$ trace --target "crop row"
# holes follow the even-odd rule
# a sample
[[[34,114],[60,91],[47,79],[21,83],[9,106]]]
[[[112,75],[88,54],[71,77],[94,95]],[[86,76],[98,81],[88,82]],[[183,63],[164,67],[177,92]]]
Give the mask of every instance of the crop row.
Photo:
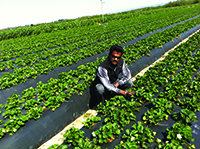
[[[66,53],[73,50],[79,48],[77,47],[82,47],[106,40],[113,37],[127,33],[134,32],[136,38],[146,33],[152,32],[156,30],[185,20],[198,15],[198,12],[189,15],[190,12],[184,13],[180,16],[176,15],[172,17],[173,11],[172,14],[167,14],[168,17],[166,19],[166,14],[160,14],[154,15],[150,20],[149,16],[148,19],[145,17],[137,18],[137,20],[133,19],[129,19],[121,21],[110,22],[105,29],[103,26],[91,27],[89,29],[82,30],[82,28],[80,32],[76,30],[76,35],[73,31],[71,36],[69,32],[70,31],[58,33],[50,34],[48,37],[46,33],[39,36],[32,37],[28,37],[22,40],[24,38],[15,39],[13,43],[9,43],[10,40],[2,42],[2,47],[1,60],[3,61],[7,60],[21,56],[26,56],[33,57],[29,54],[53,48],[57,48],[61,46],[62,50],[64,48]],[[49,53],[49,56],[57,52],[45,51]],[[160,16],[165,16],[164,18],[160,18]],[[29,41],[34,41],[34,44]],[[26,44],[24,47],[22,43]],[[27,41],[30,42],[27,45]],[[65,45],[69,43],[71,45]]]
[[[192,135],[192,131],[190,126],[191,122],[198,120],[194,112],[200,111],[200,91],[199,93],[200,85],[199,66],[200,50],[196,51],[200,46],[198,39],[199,35],[190,39],[185,43],[179,46],[162,61],[158,63],[147,71],[144,76],[138,76],[134,84],[133,88],[128,90],[135,90],[136,94],[131,97],[131,101],[127,101],[121,96],[115,97],[104,103],[100,103],[98,106],[98,112],[104,119],[105,125],[98,129],[92,132],[91,136],[92,136],[91,140],[86,139],[88,144],[96,148],[101,148],[100,145],[111,142],[117,138],[125,126],[136,119],[135,114],[136,111],[140,111],[142,103],[150,101],[155,105],[143,115],[145,115],[142,120],[132,126],[131,129],[126,129],[124,134],[122,136],[122,140],[114,149],[135,148],[147,148],[151,143],[156,142],[157,144],[156,148],[165,148],[170,147],[183,149],[182,145],[186,145],[190,148],[196,148],[187,141],[190,140],[194,141]],[[83,148],[84,132],[73,127],[66,131],[63,138],[66,144]],[[156,133],[147,125],[157,125],[159,121],[167,121],[169,117],[176,117],[176,122],[172,127],[168,127],[166,131],[166,142],[162,142],[158,137],[156,140]],[[181,107],[183,109],[178,112],[173,112],[175,104]],[[159,91],[158,87],[164,87],[165,91]],[[73,137],[72,133],[75,129],[77,131]],[[152,113],[148,115],[149,111],[153,111],[157,114]],[[158,98],[154,98],[156,94],[159,94]],[[197,73],[192,79],[192,76],[196,73]],[[186,95],[191,97],[189,98],[184,96]],[[91,119],[91,124],[94,126]],[[90,122],[90,119],[86,120]]]
[[[98,19],[93,19],[78,21],[74,20],[76,21],[63,22],[63,23],[61,22],[53,24],[43,24],[39,26],[33,27],[20,28],[13,31],[11,30],[9,30],[5,32],[2,31],[0,35],[1,39],[0,37],[1,40],[13,38],[17,38],[25,36],[41,34],[41,33],[45,33],[54,32],[60,30],[66,30],[74,28],[76,28],[93,25],[93,24],[97,22],[102,22],[99,20],[102,20],[101,17],[96,18]],[[109,20],[116,20],[123,19],[123,15],[114,15],[110,16],[109,15],[106,19],[105,17],[105,22],[107,22]],[[145,13],[141,13],[137,14],[137,13],[135,14],[129,14],[124,17],[124,18],[136,16],[143,14]],[[148,12],[148,14],[157,13],[154,11],[150,11],[152,12]]]
[[[6,117],[4,128],[1,128],[1,137],[3,137],[5,133],[12,133],[17,131],[21,126],[25,125],[25,122],[30,119],[38,119],[42,115],[43,111],[51,108],[53,112],[57,108],[66,100],[70,98],[74,93],[81,94],[94,79],[97,66],[106,58],[104,57],[94,62],[84,65],[80,65],[77,70],[72,70],[69,72],[61,73],[58,77],[58,79],[50,79],[47,84],[40,82],[38,83],[37,88],[30,88],[23,91],[22,94],[21,100],[19,99],[19,95],[14,94],[8,98],[7,104],[2,105],[3,109],[3,115],[5,119]],[[154,93],[149,89],[151,89],[157,93],[156,85],[149,81],[152,84],[148,84],[148,80],[142,80],[140,77],[134,84],[139,86],[134,86],[133,90],[137,87],[136,95],[133,98],[133,100],[142,99],[141,97],[149,98],[150,99]],[[190,52],[194,52],[194,51],[199,45],[199,34],[195,34],[186,44],[182,44],[186,46],[181,48],[181,53],[183,49],[185,50],[189,50],[189,53],[185,51],[184,59],[191,56]],[[158,84],[166,83],[166,79],[164,76],[154,77],[152,78],[157,78]],[[172,70],[172,73],[168,72],[170,69],[165,68],[166,72],[164,70],[161,74],[167,74],[172,75],[174,70]],[[199,64],[187,67],[190,68],[194,68],[190,71],[195,71],[195,69],[199,68]],[[169,65],[174,67],[175,70],[182,66],[181,63],[179,65],[175,63],[177,65]],[[126,112],[124,112],[125,116],[134,119],[134,115],[130,115],[130,110],[128,116]],[[199,58],[199,51],[193,59],[198,62]],[[159,68],[162,68],[167,64],[161,61]],[[120,121],[122,126],[125,126],[129,121]],[[144,87],[149,87],[148,89],[148,93],[145,91]],[[181,54],[179,54],[181,57],[177,59],[182,62],[182,58]],[[174,59],[179,56],[176,54],[173,55],[177,56],[174,58],[170,58],[170,60]],[[187,48],[191,43],[194,42],[190,48]],[[22,110],[25,110],[24,114],[26,115],[22,114]],[[143,82],[145,86],[140,86]],[[140,104],[135,104],[135,106],[140,106]],[[111,121],[113,119],[107,119],[107,121]],[[150,69],[150,72],[155,72]],[[130,107],[133,105],[131,104],[128,106]],[[159,74],[156,71],[155,74]],[[155,67],[156,69],[159,67]],[[169,78],[169,76],[166,77]]]
[[[86,47],[77,51],[74,51],[68,54],[64,54],[60,56],[57,56],[53,58],[50,57],[47,61],[43,60],[39,62],[39,63],[32,66],[32,67],[28,66],[21,68],[16,68],[14,69],[14,73],[10,73],[6,72],[3,75],[0,79],[1,89],[7,88],[20,83],[25,82],[26,82],[27,78],[35,78],[39,75],[47,73],[49,71],[61,66],[72,65],[70,64],[75,63],[85,58],[102,52],[112,44],[116,43],[120,44],[123,43],[126,38],[129,38],[128,34],[122,36],[113,38],[111,43],[109,40],[108,40],[103,43],[99,43],[97,44],[98,48],[94,48],[97,46],[92,46]],[[154,34],[150,37],[144,39],[133,44],[134,47],[128,48],[126,48],[130,50],[126,50],[125,54],[124,54],[128,64],[130,64],[130,62],[133,62],[139,58],[144,55],[147,55],[150,51],[151,50],[162,45],[167,42],[171,40],[175,37],[180,36],[180,34],[192,27],[196,26],[196,22],[200,22],[200,17],[197,18],[193,19],[182,24],[179,24],[171,28],[169,28],[161,32]],[[131,54],[135,55],[130,57],[130,53]],[[123,39],[123,41],[121,37],[125,38]],[[27,60],[31,60],[29,59],[27,58]],[[10,66],[14,67],[13,65]]]
[[[36,26],[25,27],[12,30],[2,31],[0,33],[0,41],[6,39],[23,37],[24,36],[37,35],[37,34],[53,32],[60,30],[68,30],[73,28],[77,28],[85,26],[90,26],[97,22],[101,22],[102,20],[103,19],[99,16],[98,18],[92,18],[94,19],[75,21],[77,20],[72,21],[68,21],[56,23],[44,24]],[[138,12],[126,14],[112,15],[107,15],[104,20],[106,22],[112,21],[113,20],[117,20],[129,18],[136,17],[143,15],[149,15],[157,13],[164,11],[168,12],[172,10],[180,10],[185,9],[186,11],[189,10],[189,11],[196,8],[178,7],[180,8],[164,9],[155,10],[144,12]]]
[[[90,35],[90,40],[87,40],[81,41],[68,45],[64,45],[61,47],[59,47],[55,48],[56,45],[45,47],[41,47],[28,49],[19,51],[11,54],[10,54],[6,49],[4,57],[2,54],[2,60],[18,57],[14,60],[8,61],[6,63],[2,62],[0,65],[2,65],[1,71],[5,70],[5,65],[7,65],[9,69],[13,69],[15,64],[18,66],[32,65],[40,60],[44,60],[50,57],[60,54],[64,54],[74,50],[78,48],[78,47],[82,47],[86,46],[91,45],[97,42],[101,42],[109,39],[124,33],[130,33],[128,34],[132,33],[132,34],[130,37],[138,37],[143,34],[151,32],[155,30],[174,23],[175,22],[169,22],[169,20],[166,20],[166,22],[162,22],[157,23],[160,25],[152,25],[156,23],[156,22],[151,23],[153,24],[146,24],[138,26],[137,25],[128,30],[124,30],[111,33],[109,32],[103,32],[104,36],[102,40],[98,38],[103,35],[97,34],[96,34],[93,36]],[[29,54],[31,53],[35,50],[38,51],[42,51],[41,53]],[[47,49],[49,48],[53,48],[55,49],[47,50]],[[135,31],[133,35],[133,28],[136,32]],[[24,57],[20,58],[19,57],[20,55]],[[9,50],[13,50],[12,48]],[[132,38],[130,38],[131,41]],[[60,43],[59,43],[60,45],[62,44]]]
[[[64,38],[68,42],[69,39],[72,43],[73,41],[70,39],[74,39],[74,43],[88,36],[88,32],[89,34],[93,33],[97,33],[96,34],[102,31],[102,28],[104,28],[103,30],[107,32],[108,31],[116,31],[116,27],[120,31],[123,25],[125,29],[126,28],[133,26],[134,24],[139,25],[153,22],[157,20],[157,21],[161,19],[171,18],[171,20],[175,19],[178,21],[173,23],[176,23],[185,20],[198,14],[199,13],[195,14],[196,10],[192,10],[188,11],[182,10],[180,13],[172,11],[169,13],[164,12],[147,16],[143,16],[137,17],[137,20],[132,18],[126,19],[122,21],[115,21],[109,22],[109,24],[105,28],[101,26],[97,25],[98,26],[92,26],[88,27],[78,28],[75,30],[69,30],[57,32],[54,32],[50,34],[45,34],[34,36],[20,38],[12,40],[9,40],[2,42],[3,47],[4,46],[2,50],[0,51],[4,51],[3,49],[5,49],[9,50],[9,48],[13,48],[15,51],[15,48],[20,50],[22,49],[31,48],[55,42],[56,42],[60,43]],[[186,16],[186,18],[181,20],[178,18],[184,17],[182,16]]]

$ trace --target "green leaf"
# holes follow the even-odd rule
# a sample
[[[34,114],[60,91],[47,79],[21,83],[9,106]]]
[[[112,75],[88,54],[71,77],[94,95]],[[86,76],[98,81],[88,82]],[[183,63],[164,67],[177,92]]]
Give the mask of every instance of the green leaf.
[[[168,134],[167,139],[172,139],[170,135],[169,136]]]
[[[84,144],[84,141],[81,137],[78,142],[78,143],[81,148],[83,148]]]
[[[101,144],[103,143],[103,139],[101,137],[99,140],[100,145]]]
[[[119,136],[120,133],[120,130],[118,128],[116,132]]]
[[[130,135],[130,129],[127,129],[126,131],[127,135]]]

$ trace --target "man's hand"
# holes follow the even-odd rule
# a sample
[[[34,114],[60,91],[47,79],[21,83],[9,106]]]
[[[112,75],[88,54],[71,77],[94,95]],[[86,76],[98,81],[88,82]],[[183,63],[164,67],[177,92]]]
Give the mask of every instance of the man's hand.
[[[126,92],[125,91],[125,96],[131,96],[135,94],[136,93],[134,93],[130,91]]]
[[[117,83],[116,83],[113,85],[117,88],[119,85],[118,81]]]
[[[120,93],[126,96],[131,96],[135,94],[136,93],[134,93],[130,91],[127,92],[122,90],[121,89]]]

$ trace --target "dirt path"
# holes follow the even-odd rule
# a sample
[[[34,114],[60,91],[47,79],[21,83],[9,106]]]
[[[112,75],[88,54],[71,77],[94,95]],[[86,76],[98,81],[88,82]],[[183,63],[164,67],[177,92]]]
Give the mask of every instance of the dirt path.
[[[65,127],[63,130],[46,142],[37,149],[46,149],[50,146],[54,144],[58,144],[59,145],[63,143],[63,136],[67,129],[68,129],[73,126],[76,128],[80,128],[79,129],[83,127],[83,126],[82,122],[86,120],[88,117],[97,115],[97,114],[96,110],[91,110],[91,109],[86,112],[86,113],[82,115],[73,122]],[[188,39],[196,33],[200,31],[200,30],[198,30],[187,38],[185,39],[173,48],[171,49],[167,52],[160,58],[153,63],[152,64],[141,71],[135,76],[130,80],[134,81],[136,79],[137,75],[141,75],[140,76],[144,75],[147,70],[151,67],[153,67],[156,63],[157,62],[162,61],[167,56],[169,52],[173,51],[176,47],[182,43],[186,42]]]

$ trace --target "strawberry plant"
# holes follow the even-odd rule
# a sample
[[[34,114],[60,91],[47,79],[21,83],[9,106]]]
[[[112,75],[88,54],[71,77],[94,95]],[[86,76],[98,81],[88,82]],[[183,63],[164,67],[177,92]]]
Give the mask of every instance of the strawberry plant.
[[[63,103],[65,99],[64,99],[60,96],[59,95],[57,96],[49,97],[47,101],[45,103],[45,107],[49,108],[47,109],[52,108],[52,112],[53,111],[57,108]]]
[[[100,129],[93,132],[92,131],[92,135],[93,139],[92,139],[94,142],[94,144],[101,144],[111,142],[115,139],[115,136],[119,135],[121,132],[122,127],[121,129],[120,126],[116,123],[109,123],[111,122],[107,123],[102,127]]]
[[[92,143],[86,138],[85,140],[82,138],[81,137],[78,143],[78,147],[75,147],[75,149],[101,149],[101,147],[96,145]]]
[[[149,128],[145,127],[141,121],[137,122],[139,123],[134,124],[131,128],[132,129],[127,129],[125,134],[123,134],[122,139],[124,139],[127,141],[125,142],[130,142],[132,146],[133,144],[139,148],[148,148],[149,143],[150,143],[154,142],[154,138],[156,133],[154,132]],[[120,147],[124,145],[124,143],[120,144],[115,148],[122,148]]]
[[[22,59],[20,58],[16,58],[15,63],[17,66],[24,66],[24,63]]]
[[[85,132],[78,129],[79,128],[71,127],[71,128],[67,130],[63,136],[64,143],[65,142],[68,144],[70,144],[74,146],[78,145],[80,140],[83,139],[84,139],[84,134]]]
[[[15,132],[22,126],[26,124],[24,123],[28,121],[28,117],[25,115],[21,115],[18,117],[13,117],[4,124],[4,129],[5,127],[7,134],[9,131],[11,136],[12,134],[13,133]]]
[[[26,101],[31,99],[35,99],[37,93],[36,88],[31,87],[29,88],[24,90],[22,93],[21,103],[22,103]]]
[[[7,118],[11,118],[15,116],[19,116],[21,113],[21,108],[19,107],[20,103],[19,96],[21,95],[18,95],[15,93],[9,97],[7,101],[7,103],[2,106],[4,108],[5,112],[3,114],[4,117]]]
[[[165,98],[154,98],[152,101],[154,102],[152,103],[156,106],[153,108],[161,108],[163,112],[164,112],[170,115],[171,113],[174,109],[175,104],[174,103],[169,101]]]
[[[194,141],[194,138],[192,136],[192,131],[191,127],[180,122],[175,123],[172,127],[173,128],[169,128],[168,126],[166,133],[167,133],[167,139],[171,142],[169,143],[183,145],[185,144],[188,144],[188,140]]]
[[[101,120],[101,117],[94,116],[94,117],[87,118],[86,121],[83,122],[84,126],[85,126],[90,129],[91,127],[95,125],[95,123],[96,123]]]
[[[187,124],[188,124],[194,121],[197,122],[199,121],[195,113],[189,109],[182,109],[181,112],[174,112],[174,113],[173,117],[178,121],[182,121],[182,123]]]
[[[0,119],[0,125],[2,125],[4,123],[2,119]]]
[[[42,114],[44,110],[42,107],[35,107],[31,108],[27,111],[26,115],[27,115],[29,119],[39,119]]]
[[[5,135],[6,131],[6,129],[5,128],[1,128],[0,126],[0,139]]]
[[[113,123],[116,122],[122,126],[123,127],[128,124],[129,124],[131,120],[135,120],[136,116],[132,113],[139,110],[137,109],[141,104],[137,102],[133,101],[134,102],[127,102],[125,98],[123,96],[119,96],[116,98],[111,98],[110,100],[103,104],[104,103],[100,103],[98,106],[98,112],[101,112],[103,116],[106,116],[105,121],[105,122],[109,122]]]
[[[139,148],[140,148],[140,145],[136,145],[138,144],[134,142],[125,142],[121,141],[119,145],[118,143],[117,147],[116,145],[114,149],[123,149],[136,148],[134,149]]]
[[[11,118],[17,116],[19,116],[22,112],[21,113],[21,108],[19,107],[11,109],[10,110],[6,110],[3,114],[4,118]]]
[[[159,109],[155,109],[147,110],[147,113],[146,111],[143,117],[144,124],[145,123],[146,123],[150,125],[153,125],[158,124],[159,121],[163,121],[165,119],[167,120],[168,119],[168,115],[162,111],[162,110],[158,108]]]
[[[185,149],[181,146],[180,145],[179,143],[169,143],[169,141],[165,141],[167,142],[158,142],[158,146],[157,144],[156,149],[169,149],[167,148],[172,149]]]
[[[0,72],[5,70],[6,69],[6,65],[5,62],[0,62]]]
[[[156,98],[151,100],[154,102],[152,103],[156,106],[152,108],[146,112],[145,113],[143,117],[144,124],[145,123],[147,123],[151,125],[153,124],[157,124],[159,121],[168,120],[168,117],[174,109],[175,104],[171,102],[170,103],[167,99],[163,98]]]
[[[183,108],[184,109],[188,109],[193,111],[196,112],[200,111],[200,102],[197,98],[193,96],[194,97],[188,98],[190,97],[187,97],[179,101],[179,106]]]
[[[47,148],[50,149],[67,149],[69,147],[67,145],[63,145],[53,144],[55,145],[51,145],[51,146]]]
[[[34,99],[29,99],[31,100],[28,100],[21,106],[27,110],[30,110],[31,108],[38,107],[40,104],[40,102]]]
[[[8,67],[6,68],[10,69],[14,69],[15,68],[14,64],[14,60],[9,60],[11,61],[7,61],[6,64]]]

